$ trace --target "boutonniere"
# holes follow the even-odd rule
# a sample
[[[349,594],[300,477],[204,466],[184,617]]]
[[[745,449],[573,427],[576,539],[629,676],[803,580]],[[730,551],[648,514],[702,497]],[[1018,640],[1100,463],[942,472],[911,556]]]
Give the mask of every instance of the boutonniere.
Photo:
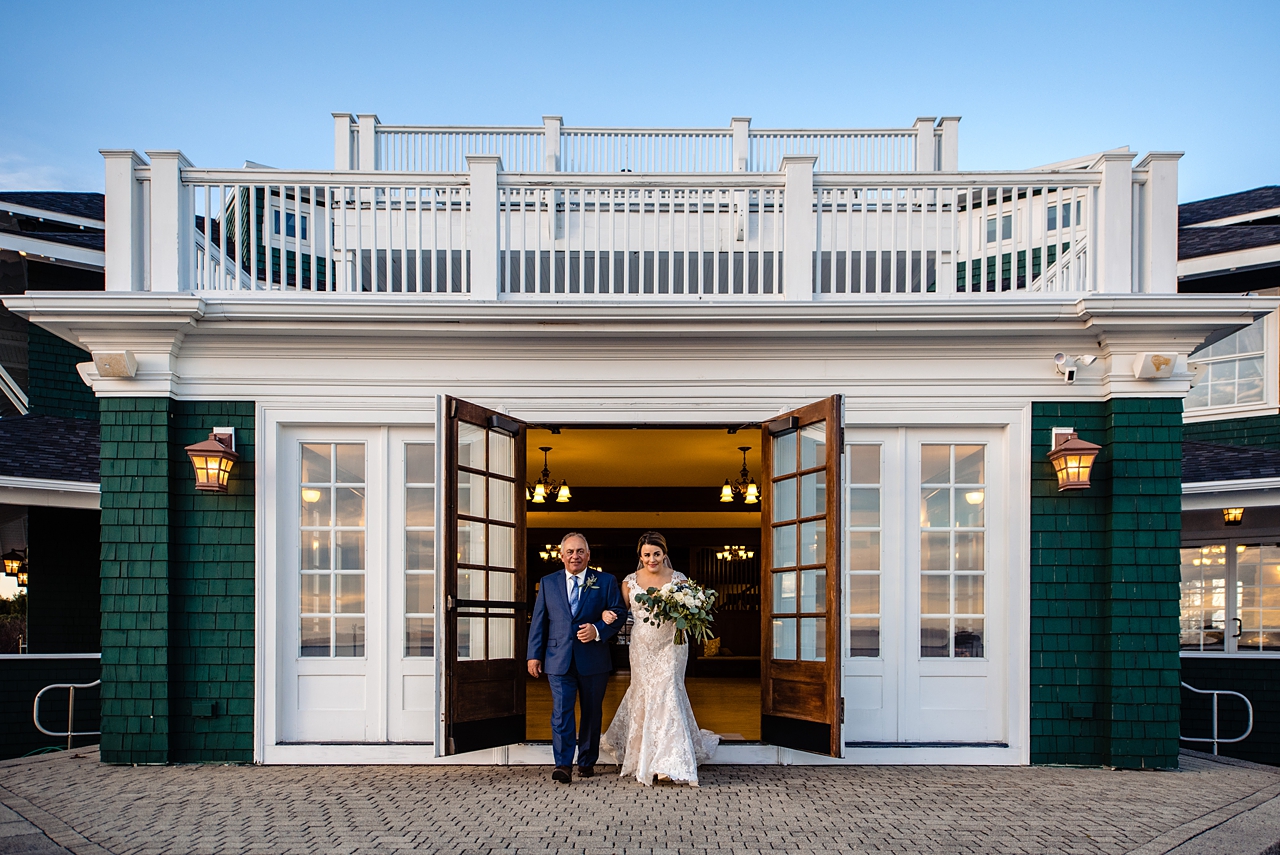
[[[597,576],[593,575],[587,575],[583,583],[583,589],[594,589],[598,588],[597,580]]]

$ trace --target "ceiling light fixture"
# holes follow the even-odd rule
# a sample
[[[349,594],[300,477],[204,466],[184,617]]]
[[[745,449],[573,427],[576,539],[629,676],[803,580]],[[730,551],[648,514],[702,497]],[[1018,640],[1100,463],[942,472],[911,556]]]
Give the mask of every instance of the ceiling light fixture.
[[[741,496],[745,504],[755,504],[759,502],[759,487],[755,480],[750,475],[746,460],[746,454],[753,447],[747,446],[737,448],[743,456],[739,479],[735,481],[727,478],[721,489],[719,502],[724,503],[734,502],[735,497]]]
[[[538,449],[544,453],[544,464],[539,478],[531,484],[526,484],[526,500],[538,504],[547,502],[548,496],[554,496],[557,503],[568,503],[572,497],[567,481],[561,480],[558,485],[550,476],[548,455],[552,448],[544,446]]]

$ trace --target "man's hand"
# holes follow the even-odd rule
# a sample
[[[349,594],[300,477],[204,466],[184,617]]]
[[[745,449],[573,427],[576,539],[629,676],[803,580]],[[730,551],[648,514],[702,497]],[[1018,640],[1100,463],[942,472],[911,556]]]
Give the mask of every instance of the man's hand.
[[[590,623],[585,623],[579,626],[577,634],[578,640],[585,643],[595,641],[598,637],[598,633],[596,627]]]
[[[539,678],[542,670],[542,665],[541,660],[531,659],[527,661],[528,673],[535,678]]]

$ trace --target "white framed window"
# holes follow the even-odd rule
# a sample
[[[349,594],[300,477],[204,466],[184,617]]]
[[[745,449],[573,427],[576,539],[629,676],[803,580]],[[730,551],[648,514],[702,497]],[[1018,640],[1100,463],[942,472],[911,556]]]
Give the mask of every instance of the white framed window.
[[[405,657],[433,657],[435,652],[435,608],[436,592],[435,559],[436,544],[435,521],[436,493],[435,446],[432,441],[405,444],[405,653]]]
[[[882,446],[878,444],[848,444],[846,448],[847,482],[846,527],[847,548],[846,575],[848,636],[847,644],[849,657],[879,657],[881,653],[881,638],[882,488]]]
[[[284,219],[285,237],[293,238],[298,236],[297,221],[301,220],[301,240],[308,240],[308,218],[305,214],[300,216],[286,211]],[[276,236],[281,235],[281,213],[280,209],[273,209],[273,231]]]
[[[301,443],[300,524],[300,614],[301,622],[300,653],[302,657],[364,657],[366,644],[365,584],[366,578],[366,456],[364,443]]]
[[[1217,542],[1186,546],[1181,549],[1181,585],[1180,648],[1183,653],[1257,654],[1280,654],[1280,543],[1272,542],[1226,539]]]
[[[1214,416],[1237,416],[1273,412],[1277,404],[1279,382],[1277,368],[1277,322],[1274,313],[1192,355],[1188,362],[1199,374],[1185,400],[1184,408],[1189,420],[1195,421]]]
[[[985,654],[985,562],[986,448],[982,445],[921,444],[920,555],[920,658],[983,658]]]

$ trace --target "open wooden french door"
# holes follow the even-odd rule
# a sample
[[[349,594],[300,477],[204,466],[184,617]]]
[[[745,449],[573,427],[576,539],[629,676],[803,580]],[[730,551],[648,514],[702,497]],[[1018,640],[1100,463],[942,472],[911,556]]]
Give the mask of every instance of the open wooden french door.
[[[443,529],[445,637],[444,654],[443,754],[451,755],[521,742],[526,738],[525,696],[526,614],[526,521],[523,485],[526,461],[525,424],[478,405],[446,396],[443,400],[442,470],[444,475]]]
[[[841,609],[840,580],[840,460],[842,449],[842,396],[834,396],[775,418],[762,427],[764,501],[762,509],[762,715],[761,730],[763,742],[839,758],[843,751],[840,665]]]

